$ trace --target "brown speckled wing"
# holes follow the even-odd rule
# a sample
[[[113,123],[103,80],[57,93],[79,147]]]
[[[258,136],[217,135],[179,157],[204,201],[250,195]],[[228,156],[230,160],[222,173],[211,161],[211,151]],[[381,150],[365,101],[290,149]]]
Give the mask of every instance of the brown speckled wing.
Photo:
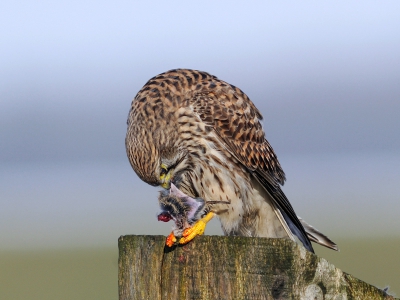
[[[257,179],[266,189],[270,193],[292,231],[303,243],[309,250],[313,252],[312,246],[302,225],[298,219],[289,201],[281,189],[279,185],[283,185],[285,179],[285,175],[272,148],[266,139],[260,120],[262,120],[261,114],[248,97],[239,89],[213,77],[213,83],[208,85],[212,90],[204,91],[194,96],[190,101],[190,105],[199,116],[203,122],[212,127],[220,138],[222,143],[230,153],[252,172]]]
[[[260,120],[262,120],[261,114],[248,97],[238,88],[215,78],[210,85],[212,88],[194,96],[190,104],[194,111],[198,114],[202,121],[213,128],[229,152],[251,171],[258,172],[264,176],[272,186],[276,187],[284,183],[285,175],[272,148],[266,139]]]

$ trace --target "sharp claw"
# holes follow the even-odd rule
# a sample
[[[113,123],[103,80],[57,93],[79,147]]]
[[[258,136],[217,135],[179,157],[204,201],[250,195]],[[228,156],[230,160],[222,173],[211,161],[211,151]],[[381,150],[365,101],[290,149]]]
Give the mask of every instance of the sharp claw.
[[[166,240],[166,244],[168,247],[172,247],[174,245],[177,240],[172,231],[168,236]]]
[[[211,212],[206,215],[206,216],[195,223],[192,227],[185,229],[182,235],[184,236],[179,240],[180,245],[181,244],[185,244],[187,243],[196,237],[196,236],[201,235],[204,233],[207,222],[211,220],[214,215],[215,214]]]
[[[201,235],[203,234],[205,229],[206,223],[204,222],[198,222],[193,226],[194,227],[188,228],[183,232],[183,236],[179,241],[180,244],[184,244],[190,241],[196,237],[196,236]]]

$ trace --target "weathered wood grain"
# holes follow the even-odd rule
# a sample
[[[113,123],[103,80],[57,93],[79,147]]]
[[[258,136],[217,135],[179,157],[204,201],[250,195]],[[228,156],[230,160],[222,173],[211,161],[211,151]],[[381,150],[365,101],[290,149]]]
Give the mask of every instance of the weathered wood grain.
[[[383,291],[341,271],[325,260],[307,251],[302,247],[288,240],[278,239],[234,237],[208,236],[198,237],[188,245],[171,248],[165,247],[165,236],[135,236],[120,236],[119,243],[119,300],[141,299],[249,299],[317,299],[394,299]]]

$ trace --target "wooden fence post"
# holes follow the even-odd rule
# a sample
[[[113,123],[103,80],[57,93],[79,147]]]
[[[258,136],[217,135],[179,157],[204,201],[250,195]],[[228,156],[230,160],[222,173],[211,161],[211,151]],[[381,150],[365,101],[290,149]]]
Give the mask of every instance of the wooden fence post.
[[[288,240],[278,239],[215,236],[205,236],[197,237],[187,245],[171,248],[165,247],[165,236],[136,236],[121,236],[119,240],[119,300],[168,299],[294,299],[308,300],[337,299],[395,299],[381,290],[341,271],[324,259],[310,253],[300,246]]]

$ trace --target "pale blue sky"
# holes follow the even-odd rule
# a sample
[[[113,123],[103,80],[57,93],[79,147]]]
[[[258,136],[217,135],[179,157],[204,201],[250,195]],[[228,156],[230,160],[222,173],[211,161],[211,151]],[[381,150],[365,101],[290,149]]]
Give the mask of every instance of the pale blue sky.
[[[127,162],[124,146],[126,119],[131,101],[139,89],[150,77],[173,68],[192,68],[206,71],[241,88],[261,110],[268,139],[276,151],[287,174],[288,181],[284,188],[298,213],[326,232],[332,231],[337,235],[378,234],[400,235],[400,223],[395,219],[399,212],[400,110],[400,3],[396,1],[275,2],[203,1],[199,3],[172,1],[135,2],[87,1],[52,2],[48,1],[2,1],[0,5],[0,201],[1,247],[28,245],[50,245],[112,243],[120,234],[135,233],[168,234],[170,224],[158,224],[155,217],[157,210],[156,190],[139,181]],[[65,235],[66,239],[56,239],[57,233]]]

